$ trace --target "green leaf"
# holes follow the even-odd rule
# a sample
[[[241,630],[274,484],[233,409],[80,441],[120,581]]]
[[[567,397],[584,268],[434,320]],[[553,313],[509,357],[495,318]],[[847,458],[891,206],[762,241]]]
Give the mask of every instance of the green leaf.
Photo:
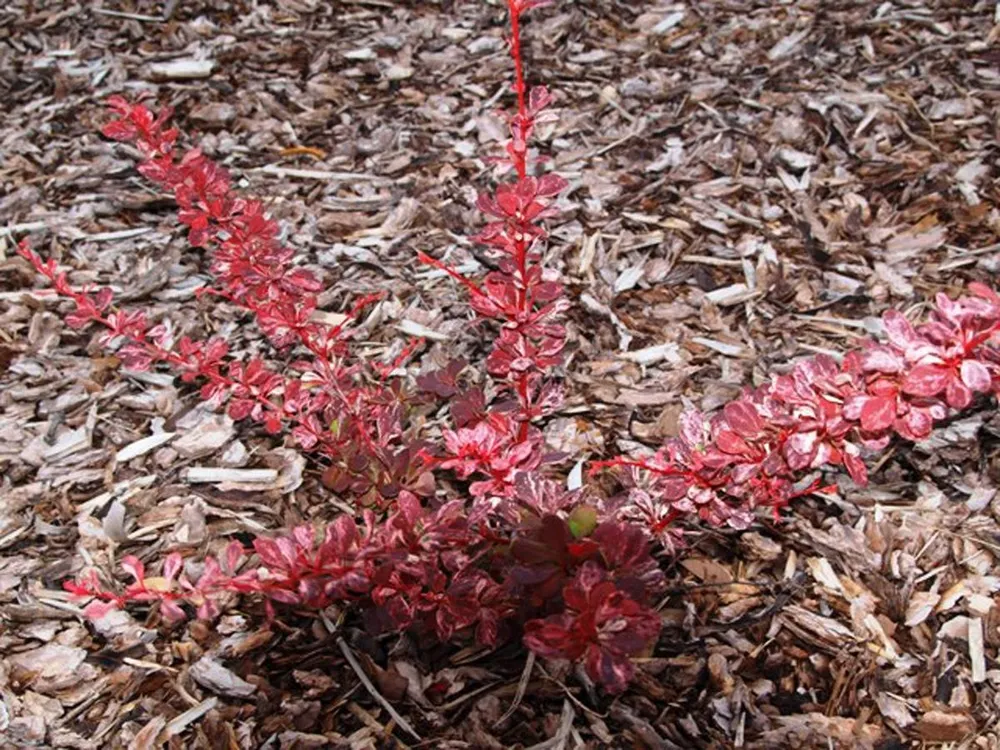
[[[596,509],[588,505],[582,505],[575,508],[570,514],[568,518],[568,525],[573,536],[578,539],[589,535],[597,526],[598,517]]]

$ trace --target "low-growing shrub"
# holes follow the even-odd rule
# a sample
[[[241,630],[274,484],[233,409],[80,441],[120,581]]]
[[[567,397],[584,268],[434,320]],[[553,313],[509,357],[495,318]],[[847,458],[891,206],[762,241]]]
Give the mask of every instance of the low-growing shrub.
[[[661,627],[653,598],[665,588],[665,576],[650,551],[658,547],[673,553],[692,520],[746,529],[760,507],[776,513],[797,496],[823,490],[821,470],[842,465],[856,483],[866,482],[864,458],[897,436],[914,441],[928,436],[934,424],[1000,387],[1000,297],[982,285],[970,285],[973,296],[954,301],[939,294],[928,322],[915,327],[896,311],[884,315],[885,341],[872,341],[841,359],[813,357],[707,416],[692,410],[682,416],[679,436],[651,457],[619,457],[593,465],[590,473],[611,472],[622,488],[608,497],[593,483],[571,491],[538,426],[562,404],[563,389],[552,373],[561,362],[566,335],[561,319],[568,306],[557,274],[541,263],[547,236],[543,223],[568,183],[530,158],[531,133],[553,98],[543,86],[526,87],[520,49],[520,21],[536,0],[508,0],[517,107],[509,119],[511,137],[501,161],[512,177],[478,199],[490,220],[475,238],[496,256],[496,270],[476,280],[423,252],[419,258],[460,283],[472,308],[496,332],[483,366],[491,379],[488,389],[467,386],[464,361],[412,379],[405,367],[419,345],[398,348],[391,361],[368,361],[351,345],[355,319],[376,297],[359,299],[335,327],[318,317],[320,283],[296,264],[260,201],[238,196],[228,173],[196,149],[177,156],[178,131],[168,126],[169,110],[155,116],[143,105],[114,96],[105,136],[134,144],[143,156],[138,172],[174,196],[191,245],[209,250],[214,286],[200,290],[247,312],[270,341],[272,357],[234,355],[222,339],[177,338],[171,322],[116,307],[109,289],[74,289],[59,266],[21,243],[19,251],[73,306],[68,325],[101,327],[100,341],[135,370],[166,366],[187,382],[200,384],[200,397],[238,420],[257,422],[270,434],[287,433],[322,466],[325,488],[357,510],[319,526],[306,525],[244,545],[233,541],[220,556],[193,561],[171,552],[151,577],[134,555],[121,561],[132,582],[121,586],[91,567],[65,586],[90,602],[85,610],[92,617],[134,603],[155,604],[167,619],[214,618],[237,594],[263,597],[272,616],[284,605],[316,608],[349,603],[373,632],[412,629],[444,641],[476,641],[487,646],[516,637],[542,657],[572,660],[609,691],[622,691],[633,673],[633,657],[651,652]],[[435,398],[449,402],[451,424],[434,440],[417,406]]]

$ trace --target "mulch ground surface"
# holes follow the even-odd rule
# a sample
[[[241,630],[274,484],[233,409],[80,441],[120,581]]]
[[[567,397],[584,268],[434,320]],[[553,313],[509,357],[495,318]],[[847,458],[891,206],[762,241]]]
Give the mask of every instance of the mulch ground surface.
[[[870,486],[799,500],[778,524],[764,517],[747,533],[694,528],[682,555],[662,558],[673,587],[662,603],[664,635],[627,694],[612,699],[556,665],[530,661],[516,644],[493,651],[430,646],[404,635],[374,639],[336,612],[291,612],[269,627],[258,604],[244,601],[211,626],[193,622],[170,628],[141,610],[87,624],[60,584],[87,564],[113,572],[124,553],[155,562],[170,548],[201,555],[210,544],[337,514],[315,468],[282,442],[200,408],[196,391],[163,373],[129,374],[86,333],[65,328],[65,305],[34,291],[35,278],[11,248],[22,235],[70,269],[73,283],[111,285],[119,299],[187,330],[223,333],[237,352],[261,349],[261,335],[231,308],[194,296],[207,277],[204,254],[186,245],[171,203],[135,174],[133,153],[98,136],[108,94],[147,92],[174,109],[188,140],[240,176],[248,193],[265,196],[302,260],[324,280],[326,309],[341,310],[360,292],[389,292],[365,320],[362,350],[379,357],[424,336],[419,367],[484,356],[483,332],[469,327],[470,310],[451,280],[414,260],[422,249],[476,274],[492,262],[467,238],[481,223],[474,195],[492,179],[486,160],[506,138],[499,108],[510,104],[504,7],[484,0],[203,2],[8,0],[0,8],[0,650],[0,742],[4,747],[135,748],[903,748],[938,742],[956,747],[999,748],[1000,496],[1000,422],[989,403],[940,428],[922,445],[896,445],[876,462]],[[556,90],[559,119],[540,127],[541,148],[571,183],[553,227],[547,262],[562,274],[571,296],[567,406],[546,428],[553,446],[592,459],[654,447],[672,434],[686,402],[710,410],[805,354],[844,351],[878,328],[878,315],[890,306],[919,316],[927,300],[999,273],[1000,6],[991,0],[607,2],[565,0],[533,13],[525,29],[528,76]],[[260,488],[189,482],[189,467],[278,468],[278,480]],[[401,728],[372,692],[388,700],[421,739]],[[173,432],[146,452],[128,449],[141,439]]]

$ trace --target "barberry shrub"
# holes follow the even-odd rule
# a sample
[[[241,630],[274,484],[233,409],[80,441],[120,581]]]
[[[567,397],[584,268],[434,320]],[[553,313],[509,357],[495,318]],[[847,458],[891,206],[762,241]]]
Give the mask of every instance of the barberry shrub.
[[[614,467],[621,474],[626,490],[602,504],[604,515],[644,525],[667,548],[678,542],[677,519],[695,514],[703,520],[742,529],[751,524],[755,507],[770,507],[775,514],[796,497],[822,489],[820,469],[842,466],[859,486],[868,482],[863,457],[884,449],[895,436],[916,442],[929,436],[935,423],[970,406],[975,398],[1000,393],[1000,297],[992,289],[975,282],[968,286],[972,296],[955,300],[938,293],[929,321],[915,328],[901,313],[890,309],[883,316],[884,341],[871,340],[839,360],[825,354],[800,361],[787,373],[741,395],[710,417],[692,409],[681,416],[679,435],[650,458],[619,458],[594,465],[592,472]]]
[[[152,577],[134,555],[121,560],[130,583],[116,584],[91,567],[65,586],[84,601],[92,618],[124,606],[154,605],[165,619],[213,618],[238,595],[263,597],[271,617],[287,606],[320,608],[348,604],[373,632],[411,630],[446,641],[492,644],[516,637],[541,657],[573,661],[610,692],[622,691],[633,674],[633,659],[653,649],[661,626],[652,602],[666,585],[652,550],[675,551],[692,520],[746,529],[760,507],[777,513],[795,497],[822,490],[822,469],[843,466],[858,484],[866,481],[864,458],[897,436],[914,441],[928,436],[934,424],[1000,388],[1000,297],[983,285],[969,285],[972,296],[955,300],[939,294],[928,322],[916,327],[894,310],[884,316],[885,336],[840,359],[812,357],[707,416],[691,410],[681,418],[680,435],[650,457],[623,457],[597,463],[590,471],[615,473],[622,489],[606,497],[594,483],[570,491],[538,425],[563,403],[562,385],[553,375],[566,343],[562,317],[568,305],[557,273],[541,264],[547,237],[542,221],[556,213],[555,201],[567,183],[530,156],[531,133],[554,99],[544,87],[525,84],[520,42],[521,20],[538,0],[508,0],[516,109],[509,118],[510,138],[497,171],[511,176],[477,201],[490,220],[475,238],[496,256],[496,270],[477,280],[423,252],[419,259],[441,270],[466,290],[472,311],[496,332],[484,365],[492,383],[487,390],[466,385],[464,361],[410,379],[405,367],[418,346],[397,347],[390,361],[365,360],[352,345],[355,319],[376,297],[361,298],[332,327],[318,314],[320,282],[298,265],[260,201],[238,196],[228,173],[196,149],[177,156],[178,131],[168,126],[169,114],[114,96],[105,136],[133,144],[143,156],[139,173],[174,196],[191,245],[209,251],[214,285],[201,290],[246,312],[271,343],[271,356],[239,357],[221,339],[179,338],[169,320],[151,321],[144,312],[118,309],[109,289],[74,289],[55,261],[43,259],[22,241],[18,252],[72,304],[68,325],[101,327],[100,342],[135,370],[166,366],[188,383],[199,383],[201,399],[273,434],[286,433],[323,468],[323,485],[355,511],[254,541],[249,549],[236,542],[199,562],[170,552]],[[451,423],[435,439],[417,406],[433,398],[449,402]]]

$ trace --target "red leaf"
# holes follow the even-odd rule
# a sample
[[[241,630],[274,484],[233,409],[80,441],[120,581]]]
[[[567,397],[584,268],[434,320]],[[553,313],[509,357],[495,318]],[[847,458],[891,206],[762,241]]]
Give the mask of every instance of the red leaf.
[[[164,562],[162,576],[169,581],[174,581],[183,565],[183,557],[178,553],[170,553]]]
[[[945,400],[950,407],[961,410],[966,408],[971,404],[973,397],[972,391],[957,377],[953,377],[948,380],[945,392]]]
[[[900,372],[905,365],[905,362],[899,354],[888,347],[877,346],[870,349],[863,354],[862,365],[866,372],[880,372],[890,374]]]
[[[564,623],[568,618],[564,617],[553,617],[543,620],[532,620],[526,623],[523,639],[524,644],[538,655],[549,658],[556,658],[575,659],[582,655],[584,648],[584,644],[574,643]]]
[[[538,85],[532,87],[529,93],[529,107],[533,114],[536,114],[549,105],[552,101],[553,97],[545,86]]]
[[[715,444],[718,449],[727,454],[734,455],[749,456],[752,451],[748,444],[732,430],[721,430],[715,438]]]
[[[279,569],[285,566],[285,560],[275,540],[261,537],[254,540],[253,545],[255,551],[263,563],[270,568]]]
[[[703,414],[694,408],[683,411],[679,419],[679,438],[687,448],[694,450],[698,449],[702,444],[704,440],[705,419]]]
[[[663,498],[669,502],[673,502],[686,496],[691,486],[690,480],[684,477],[678,476],[676,477],[667,477],[658,482],[656,486]]]
[[[906,351],[912,344],[917,337],[912,325],[901,313],[893,309],[889,309],[883,316],[883,327],[889,341],[893,346],[902,351]]]
[[[144,565],[137,557],[129,555],[122,558],[121,567],[134,578],[137,583],[141,583],[144,579]]]
[[[565,179],[558,175],[553,173],[547,173],[539,179],[537,187],[537,195],[543,197],[547,197],[556,195],[566,188],[569,183]]]
[[[225,555],[226,569],[228,573],[235,574],[240,562],[244,555],[243,547],[241,543],[237,541],[233,541],[226,546]]]
[[[160,613],[167,621],[176,622],[184,620],[186,616],[184,611],[177,603],[163,598],[160,603]]]
[[[892,397],[876,397],[867,398],[861,410],[861,427],[867,432],[879,432],[889,429],[894,423],[896,416],[896,399]]]
[[[518,196],[516,192],[511,186],[505,184],[499,186],[496,192],[495,197],[496,202],[503,213],[509,216],[513,216],[519,209],[521,204]]]
[[[932,397],[945,390],[952,375],[948,369],[939,365],[918,365],[906,375],[902,387],[903,392],[917,397]]]
[[[864,463],[859,456],[845,452],[843,458],[844,465],[853,481],[860,486],[867,485],[868,478],[867,469]]]
[[[747,401],[742,399],[738,399],[728,403],[723,410],[723,414],[730,428],[743,437],[753,438],[761,431],[763,424],[755,407]]]
[[[114,601],[110,601],[94,600],[85,606],[83,610],[84,617],[91,621],[96,620],[100,620],[110,612],[118,609],[118,603]]]
[[[794,432],[785,443],[784,455],[789,468],[795,472],[806,468],[811,464],[816,451],[818,436],[815,431]]]
[[[630,660],[627,656],[602,649],[596,646],[591,646],[587,652],[585,663],[586,669],[589,676],[604,687],[608,693],[615,694],[623,692],[634,675],[634,669]]]

